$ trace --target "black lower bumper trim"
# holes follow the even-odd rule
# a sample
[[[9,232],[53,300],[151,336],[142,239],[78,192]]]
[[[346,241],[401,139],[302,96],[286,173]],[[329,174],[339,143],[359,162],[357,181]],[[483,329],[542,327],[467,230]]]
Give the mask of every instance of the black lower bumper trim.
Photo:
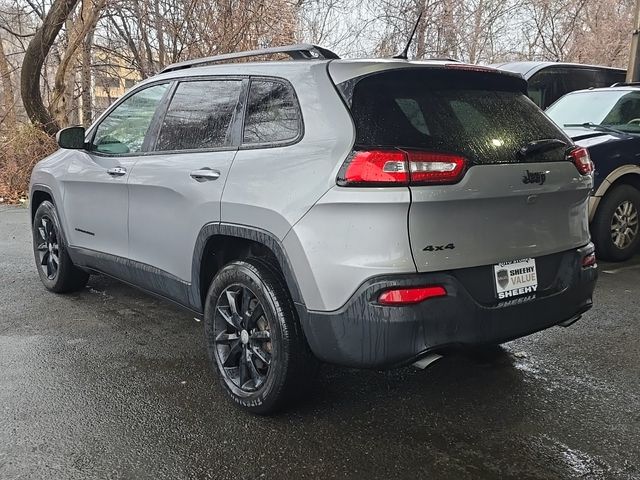
[[[407,364],[428,353],[452,347],[462,347],[501,343],[560,324],[572,323],[583,313],[591,308],[597,273],[595,268],[582,269],[582,259],[590,246],[563,253],[552,280],[532,298],[500,304],[485,305],[474,298],[460,281],[454,272],[445,272],[379,277],[371,279],[362,285],[343,308],[334,312],[310,312],[299,306],[299,313],[308,342],[315,355],[322,360],[347,366],[367,368],[388,368]],[[449,295],[413,305],[394,307],[379,305],[376,301],[380,292],[391,287],[442,284]]]

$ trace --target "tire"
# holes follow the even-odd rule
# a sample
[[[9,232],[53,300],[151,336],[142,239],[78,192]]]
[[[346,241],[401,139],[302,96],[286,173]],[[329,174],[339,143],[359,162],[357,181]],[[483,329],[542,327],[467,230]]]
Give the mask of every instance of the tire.
[[[293,303],[281,275],[272,267],[256,259],[230,262],[220,270],[210,285],[205,303],[204,317],[206,342],[212,368],[217,369],[222,387],[228,396],[239,406],[252,413],[266,415],[279,410],[299,394],[313,377],[317,364],[307,345],[302,332]]]
[[[86,285],[90,275],[74,266],[68,254],[58,215],[54,205],[49,201],[44,201],[38,207],[35,214],[32,229],[34,255],[38,272],[42,282],[47,289],[56,293],[65,293],[82,290]]]
[[[599,259],[616,262],[627,260],[632,257],[637,250],[640,243],[640,191],[632,186],[623,184],[615,187],[607,193],[598,206],[591,229],[596,249],[596,254]],[[625,235],[620,234],[624,231]]]

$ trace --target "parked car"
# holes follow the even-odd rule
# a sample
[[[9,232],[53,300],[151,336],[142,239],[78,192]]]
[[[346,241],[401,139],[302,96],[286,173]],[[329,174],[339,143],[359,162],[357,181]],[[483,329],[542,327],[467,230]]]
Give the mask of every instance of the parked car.
[[[363,368],[388,368],[409,364],[450,348],[497,344],[556,325],[569,326],[591,307],[596,278],[595,259],[587,224],[587,204],[592,182],[590,158],[525,97],[526,85],[521,77],[489,68],[444,61],[416,62],[398,59],[342,60],[328,50],[307,44],[257,51],[258,55],[285,53],[299,61],[211,64],[256,55],[255,51],[191,61],[168,67],[163,73],[142,82],[110,108],[87,130],[73,126],[58,133],[59,151],[36,165],[31,182],[31,208],[35,259],[42,283],[54,293],[82,289],[90,273],[104,273],[173,301],[203,316],[209,355],[226,392],[236,404],[256,413],[273,412],[311,380],[316,360]]]
[[[553,104],[546,112],[576,143],[588,149],[595,166],[594,190],[590,202],[590,218],[592,235],[596,245],[597,255],[604,260],[621,261],[629,259],[638,249],[640,242],[639,228],[640,196],[640,84],[621,83],[609,88],[591,89],[570,93]]]
[[[594,87],[608,87],[615,83],[625,81],[626,71],[622,69],[608,67],[558,62],[523,61],[495,64],[497,68],[518,73],[522,75],[528,83],[528,96],[539,106],[544,109],[568,92]]]

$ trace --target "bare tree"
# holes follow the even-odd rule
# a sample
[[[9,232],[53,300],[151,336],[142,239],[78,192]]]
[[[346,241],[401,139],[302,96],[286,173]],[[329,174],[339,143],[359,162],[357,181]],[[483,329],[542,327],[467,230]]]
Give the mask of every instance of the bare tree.
[[[40,89],[40,83],[42,68],[46,58],[60,30],[75,7],[78,0],[54,0],[50,9],[44,17],[42,25],[37,31],[27,47],[22,65],[21,78],[21,95],[26,112],[33,123],[41,126],[43,130],[52,135],[56,133],[59,128],[58,124],[44,105]]]
[[[4,108],[0,117],[0,122],[7,126],[12,127],[16,125],[15,98],[11,74],[11,68],[6,56],[2,37],[0,34],[0,73],[2,88],[3,104]]]

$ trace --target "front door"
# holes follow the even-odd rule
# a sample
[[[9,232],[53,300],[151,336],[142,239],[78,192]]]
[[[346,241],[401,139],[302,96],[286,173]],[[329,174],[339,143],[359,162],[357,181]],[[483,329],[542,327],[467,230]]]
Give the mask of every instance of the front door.
[[[128,252],[128,180],[133,167],[146,148],[145,140],[157,108],[169,87],[168,82],[144,88],[128,96],[101,120],[94,131],[90,132],[91,146],[84,154],[75,156],[62,180],[64,185],[63,202],[67,220],[66,233],[71,246],[127,258]]]

